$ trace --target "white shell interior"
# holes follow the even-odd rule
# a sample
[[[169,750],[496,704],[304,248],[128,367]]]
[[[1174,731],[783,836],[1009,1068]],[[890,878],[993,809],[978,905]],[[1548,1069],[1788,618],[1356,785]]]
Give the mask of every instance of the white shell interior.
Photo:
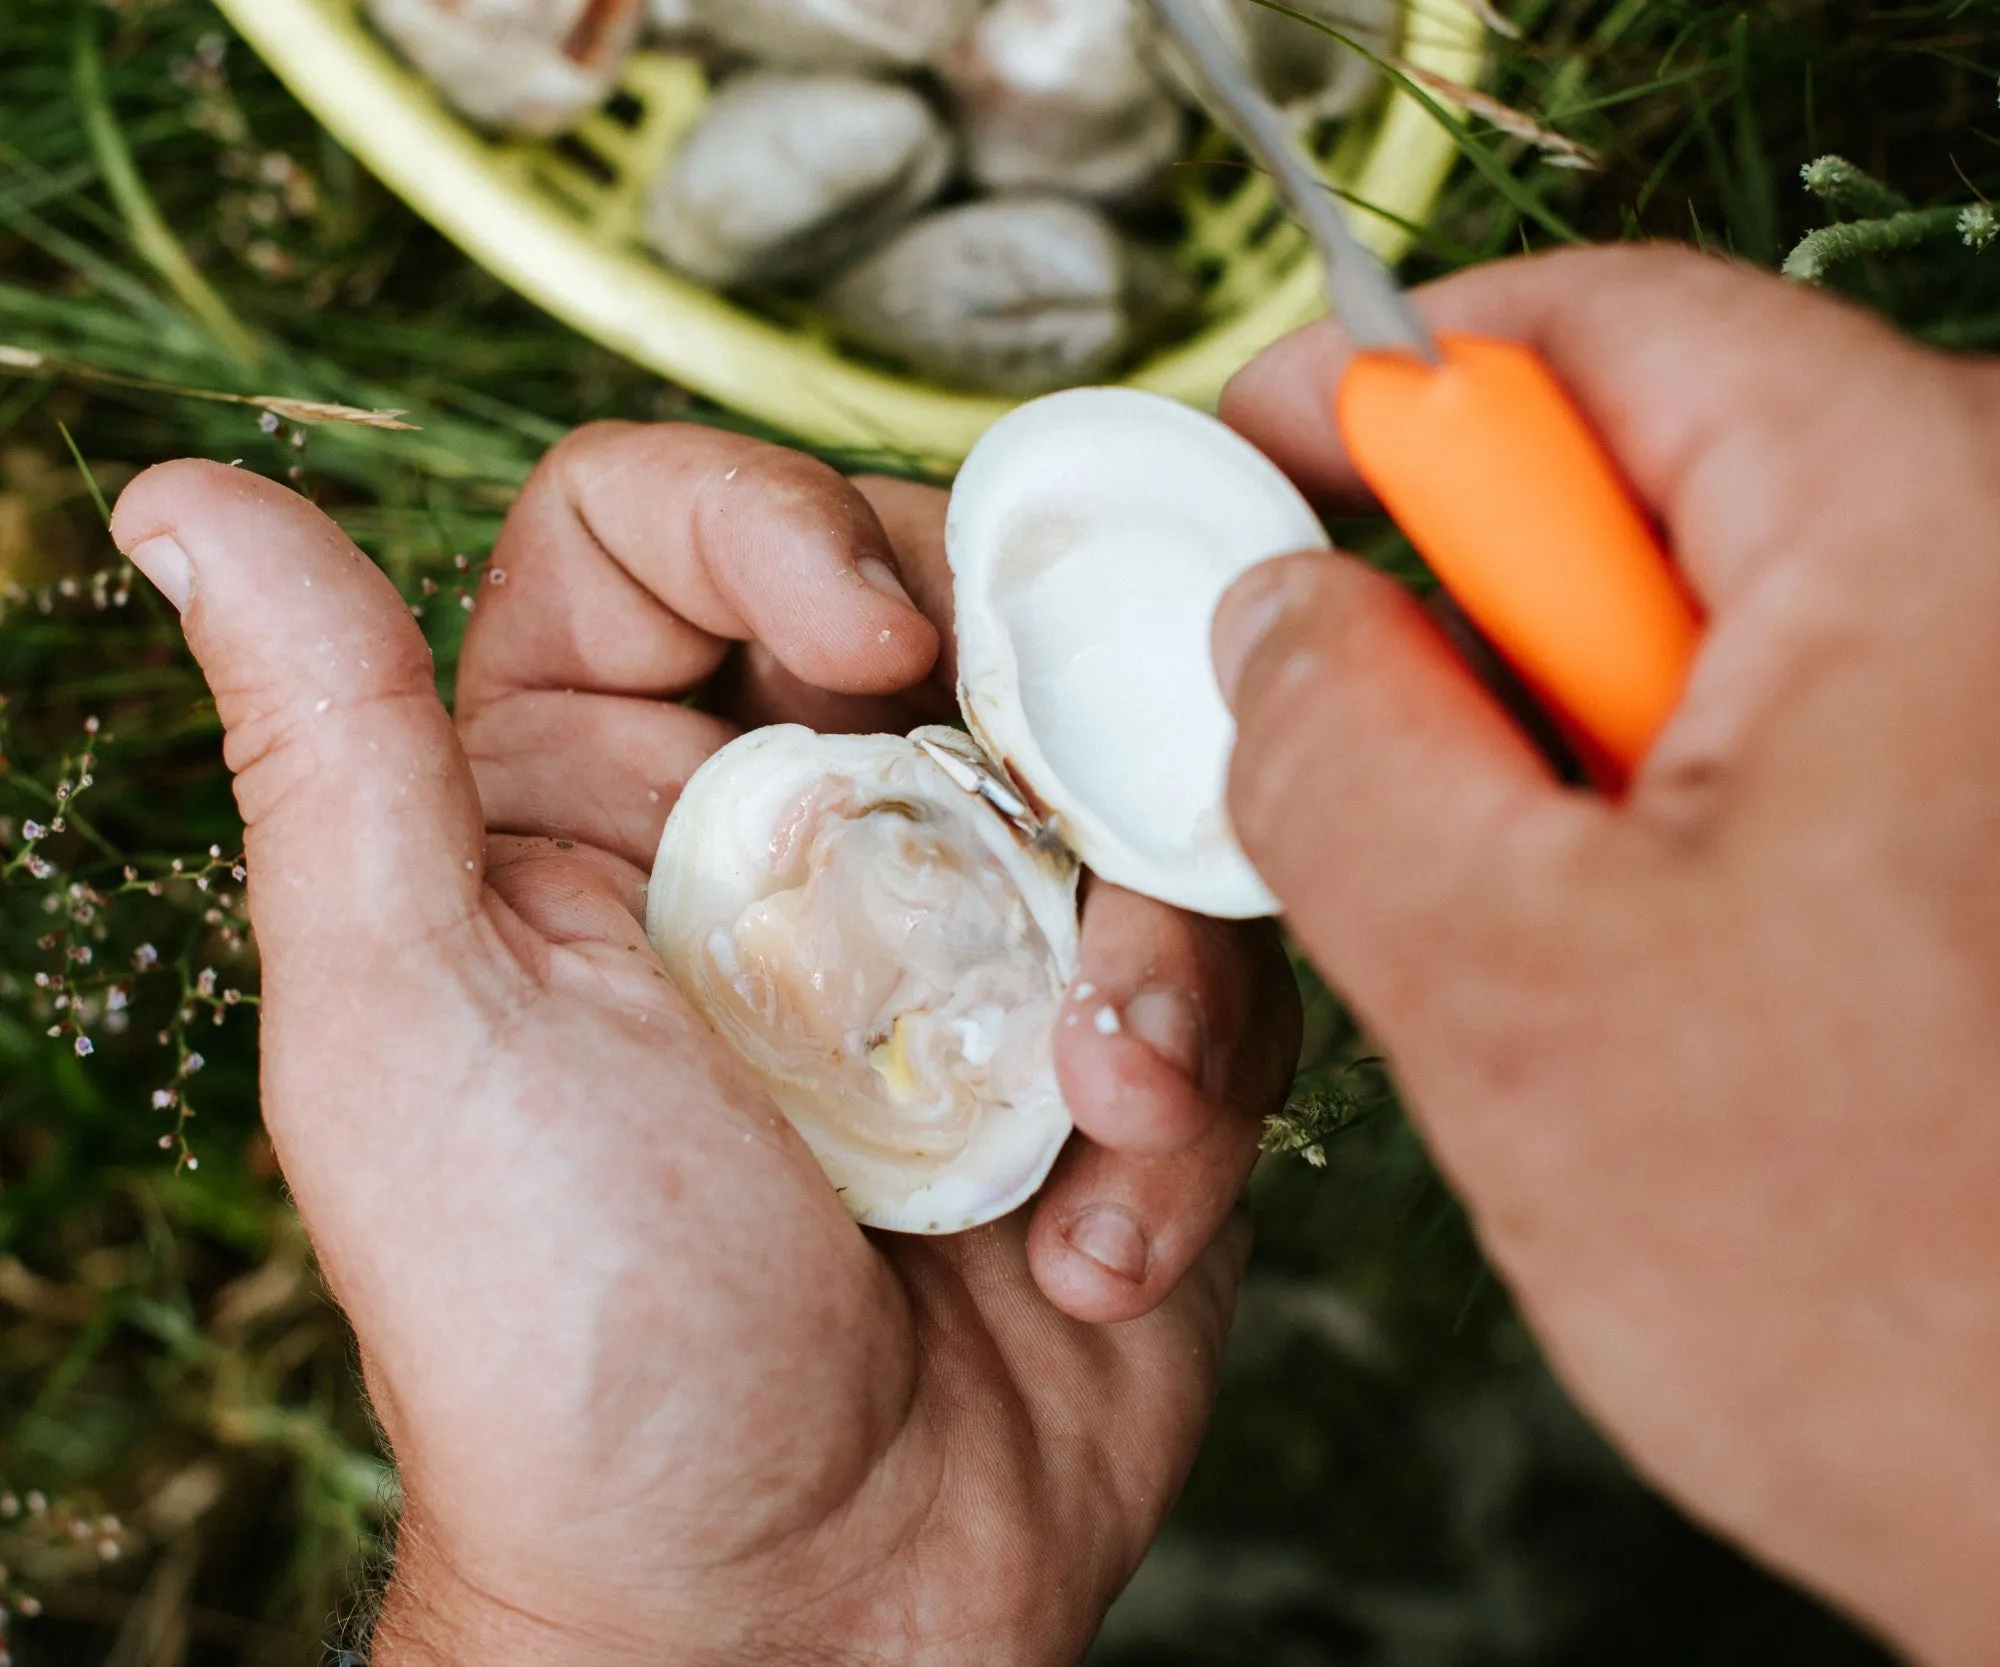
[[[1061,839],[1102,878],[1200,914],[1243,919],[1277,912],[1277,903],[1236,844],[1224,801],[1235,728],[1213,673],[1209,633],[1221,596],[1246,570],[1278,554],[1329,546],[1317,515],[1275,465],[1221,423],[1162,397],[1127,389],[1095,388],[1061,392],[1023,406],[994,425],[968,458],[951,496],[946,542],[954,580],[961,706],[981,744],[1056,818]]]
[[[1076,869],[1029,844],[1018,829],[944,771],[915,736],[821,736],[795,725],[757,730],[722,749],[690,780],[669,820],[650,883],[647,932],[678,986],[719,1034],[752,1065],[863,1225],[920,1233],[955,1232],[1007,1214],[1038,1190],[1071,1130],[1053,1067],[1054,1016],[1077,966]]]

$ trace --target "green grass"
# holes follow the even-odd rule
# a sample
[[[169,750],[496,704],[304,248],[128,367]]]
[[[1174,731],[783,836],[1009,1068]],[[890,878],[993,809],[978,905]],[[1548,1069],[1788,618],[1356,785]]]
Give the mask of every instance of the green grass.
[[[299,480],[420,604],[448,685],[465,589],[515,488],[550,441],[585,420],[715,415],[528,309],[411,217],[307,119],[199,0],[7,0],[0,16],[0,350],[0,459],[0,1045],[0,1560],[19,1663],[311,1663],[349,1606],[389,1495],[341,1326],[324,1302],[256,1120],[253,953],[245,942],[234,819],[212,709],[162,606],[116,562],[100,505],[148,462],[194,453]],[[1116,1663],[1862,1662],[1872,1648],[1687,1525],[1630,1478],[1556,1390],[1343,1014],[1307,979],[1313,1013],[1300,1107],[1325,1121],[1320,1165],[1274,1157],[1252,1193],[1262,1237],[1254,1291],[1211,1441],[1154,1569],[1115,1618],[1102,1653]],[[1825,220],[1926,215],[1918,242],[1854,232],[1829,280],[1935,343],[2000,344],[2000,253],[1966,246],[1957,214],[2000,192],[2000,19],[1989,0],[1882,5],[1786,0],[1741,9],[1683,0],[1517,0],[1529,39],[1504,51],[1494,90],[1603,159],[1598,173],[1559,169],[1483,122],[1416,267],[1426,272],[1575,238],[1682,237],[1773,267]],[[266,421],[263,410],[173,389],[407,409],[418,432]],[[1800,183],[1804,163],[1837,152],[1879,183],[1824,204]],[[1347,531],[1393,561],[1395,541],[1364,526]]]

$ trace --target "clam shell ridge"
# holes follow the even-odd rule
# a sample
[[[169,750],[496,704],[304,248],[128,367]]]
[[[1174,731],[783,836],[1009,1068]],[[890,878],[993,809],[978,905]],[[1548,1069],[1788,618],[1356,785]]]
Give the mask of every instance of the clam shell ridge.
[[[667,823],[649,887],[647,932],[673,980],[711,1027],[751,1065],[862,1225],[905,1232],[949,1234],[1006,1215],[1039,1189],[1072,1129],[1053,1067],[1054,1017],[1077,966],[1076,870],[951,777],[916,736],[821,736],[796,725],[754,730],[716,753],[689,781]],[[963,735],[935,732],[955,756],[966,748]]]
[[[951,497],[945,541],[954,582],[961,708],[983,746],[1051,817],[1067,846],[1102,878],[1193,912],[1229,919],[1275,914],[1278,904],[1241,850],[1228,821],[1225,785],[1236,730],[1214,676],[1210,646],[1212,619],[1225,590],[1248,569],[1279,554],[1331,547],[1316,514],[1275,464],[1219,422],[1163,397],[1115,387],[1059,392],[1021,407],[990,429],[965,463]]]

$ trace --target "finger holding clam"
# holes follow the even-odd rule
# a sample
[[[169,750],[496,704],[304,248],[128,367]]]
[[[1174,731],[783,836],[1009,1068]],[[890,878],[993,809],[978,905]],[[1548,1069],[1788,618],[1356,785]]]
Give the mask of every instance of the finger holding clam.
[[[723,46],[771,63],[818,69],[865,67],[909,69],[938,63],[970,27],[983,0],[691,0],[697,18],[706,33]]]
[[[1147,1311],[1172,1290],[1226,1223],[1255,1161],[1264,1120],[1282,1107],[1296,1069],[1300,1031],[1299,990],[1271,923],[1224,923],[1182,913],[1115,886],[1093,884],[1083,910],[1078,976],[1059,1019],[1056,1044],[1058,1079],[1079,1131],[1037,1202],[1027,1247],[1036,1282],[1056,1306],[1086,1322],[1117,1323]]]
[[[1155,185],[1180,151],[1186,125],[1183,113],[1153,68],[1149,50],[1150,28],[1137,0],[996,0],[947,62],[944,73],[965,135],[969,170],[976,183],[992,191],[1051,190],[1113,203],[1137,198]]]
[[[1135,243],[1090,205],[1048,195],[993,198],[926,216],[830,286],[820,302],[838,332],[852,343],[944,384],[1025,397],[1093,379],[1109,371],[1192,303],[1193,287],[1160,255]]]
[[[645,0],[365,0],[369,17],[453,105],[481,126],[532,136],[549,136],[572,125],[608,98],[643,22]]]
[[[824,276],[879,240],[938,194],[952,171],[955,143],[939,116],[910,88],[857,75],[805,75],[758,71],[728,83],[708,106],[648,197],[644,219],[648,240],[672,265],[700,281],[722,289],[748,284],[778,284]]]

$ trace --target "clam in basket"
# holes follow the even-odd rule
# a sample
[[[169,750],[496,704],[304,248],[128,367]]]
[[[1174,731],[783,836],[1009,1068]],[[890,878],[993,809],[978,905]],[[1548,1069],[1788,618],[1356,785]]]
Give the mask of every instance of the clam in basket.
[[[409,205],[515,290],[603,345],[721,405],[819,447],[886,458],[935,473],[950,473],[986,429],[1019,401],[952,390],[886,370],[841,347],[816,320],[766,316],[675,274],[644,248],[639,231],[646,190],[698,118],[709,96],[708,70],[696,58],[653,48],[631,56],[615,99],[554,142],[491,137],[464,121],[364,23],[358,0],[217,0],[232,24],[328,129]],[[1127,384],[1211,409],[1230,375],[1263,347],[1324,311],[1321,271],[1302,231],[1284,215],[1273,182],[1253,171],[1215,167],[1177,169],[1175,196],[1184,230],[1174,258],[1202,286],[1201,322],[1130,370]],[[1400,259],[1431,212],[1455,158],[1454,138],[1421,99],[1390,86],[1357,118],[1316,135],[1315,148],[1330,180],[1357,205],[1357,231],[1386,260]],[[1484,27],[1466,0],[1405,0],[1399,56],[1416,69],[1458,84],[1476,81],[1483,61]]]

